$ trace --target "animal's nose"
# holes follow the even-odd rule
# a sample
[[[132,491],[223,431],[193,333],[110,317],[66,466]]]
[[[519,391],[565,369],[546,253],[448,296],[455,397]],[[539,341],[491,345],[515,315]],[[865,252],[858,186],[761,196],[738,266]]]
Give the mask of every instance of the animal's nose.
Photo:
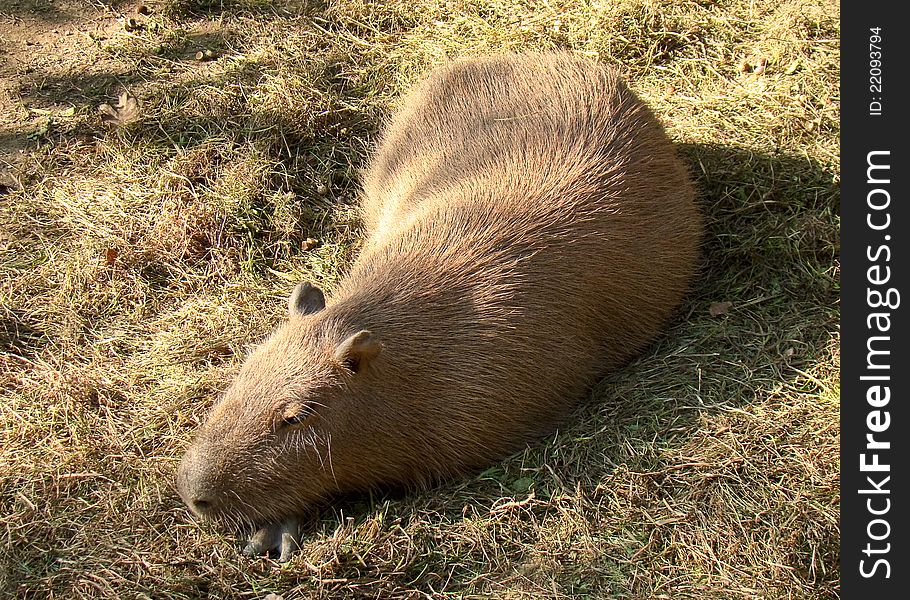
[[[187,500],[187,503],[192,510],[198,514],[204,515],[212,510],[214,505],[214,501],[200,497],[192,497]]]
[[[217,495],[212,479],[211,474],[194,450],[190,449],[186,454],[180,464],[177,477],[177,486],[179,494],[183,500],[193,512],[201,516],[205,516],[217,510]]]

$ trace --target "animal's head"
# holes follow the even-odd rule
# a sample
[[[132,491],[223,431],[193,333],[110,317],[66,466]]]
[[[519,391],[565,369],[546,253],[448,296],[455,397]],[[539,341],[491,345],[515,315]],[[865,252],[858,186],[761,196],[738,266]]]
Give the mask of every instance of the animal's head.
[[[255,524],[298,514],[308,506],[350,483],[350,479],[357,476],[350,457],[340,460],[332,454],[355,438],[361,425],[360,404],[370,385],[370,363],[380,354],[382,346],[368,330],[345,331],[334,320],[321,318],[326,302],[320,290],[306,283],[298,285],[288,300],[290,318],[249,356],[232,385],[214,406],[204,426],[182,460],[177,479],[179,494],[195,514],[223,525]]]

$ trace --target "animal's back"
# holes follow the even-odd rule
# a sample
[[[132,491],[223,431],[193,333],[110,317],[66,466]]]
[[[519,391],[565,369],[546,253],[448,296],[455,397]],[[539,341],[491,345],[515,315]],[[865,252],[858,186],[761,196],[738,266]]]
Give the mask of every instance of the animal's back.
[[[588,202],[593,211],[607,207],[600,196],[587,196],[582,193],[552,196],[546,207],[533,205],[533,192],[568,188],[594,181],[602,188],[611,174],[628,177],[635,162],[657,161],[653,169],[659,178],[674,178],[686,188],[678,190],[689,201],[693,195],[687,178],[659,124],[647,108],[630,92],[614,70],[564,52],[544,54],[506,55],[457,61],[434,71],[403,99],[364,175],[363,211],[369,231],[389,230],[427,200],[463,186],[476,190],[481,184],[499,189],[510,210],[539,210],[538,219]]]
[[[498,57],[461,61],[436,71],[402,102],[365,174],[363,208],[368,233],[361,255],[333,298],[336,314],[357,313],[358,324],[373,331],[386,346],[383,380],[407,382],[404,390],[395,392],[416,438],[424,438],[436,454],[449,442],[455,455],[440,456],[440,463],[456,471],[513,449],[516,442],[547,431],[599,374],[630,359],[653,338],[686,290],[696,262],[700,224],[691,183],[669,140],[653,115],[610,70],[567,54]],[[472,426],[453,427],[452,418]]]

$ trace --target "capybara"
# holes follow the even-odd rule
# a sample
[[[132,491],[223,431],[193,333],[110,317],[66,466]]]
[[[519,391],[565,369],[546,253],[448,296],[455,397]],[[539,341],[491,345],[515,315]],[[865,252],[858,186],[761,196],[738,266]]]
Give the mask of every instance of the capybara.
[[[701,225],[689,176],[660,123],[612,69],[566,52],[467,58],[436,69],[400,102],[363,174],[362,215],[366,234],[360,254],[329,300],[312,284],[299,284],[289,298],[289,319],[252,352],[184,457],[177,476],[180,494],[193,512],[218,524],[258,529],[246,551],[257,554],[279,545],[287,557],[301,513],[333,495],[380,487],[421,485],[484,467],[555,428],[598,377],[630,360],[652,340],[682,299],[696,266]]]

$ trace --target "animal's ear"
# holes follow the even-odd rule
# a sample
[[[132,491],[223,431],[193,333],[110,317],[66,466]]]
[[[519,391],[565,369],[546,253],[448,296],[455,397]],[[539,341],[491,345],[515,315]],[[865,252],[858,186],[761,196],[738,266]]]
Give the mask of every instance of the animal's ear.
[[[334,354],[336,360],[354,373],[361,373],[367,366],[382,350],[382,345],[368,330],[362,330],[350,336],[338,345]]]
[[[297,285],[289,297],[288,302],[289,316],[300,315],[305,315],[317,312],[321,310],[325,307],[325,298],[322,291],[309,283],[304,282]]]

